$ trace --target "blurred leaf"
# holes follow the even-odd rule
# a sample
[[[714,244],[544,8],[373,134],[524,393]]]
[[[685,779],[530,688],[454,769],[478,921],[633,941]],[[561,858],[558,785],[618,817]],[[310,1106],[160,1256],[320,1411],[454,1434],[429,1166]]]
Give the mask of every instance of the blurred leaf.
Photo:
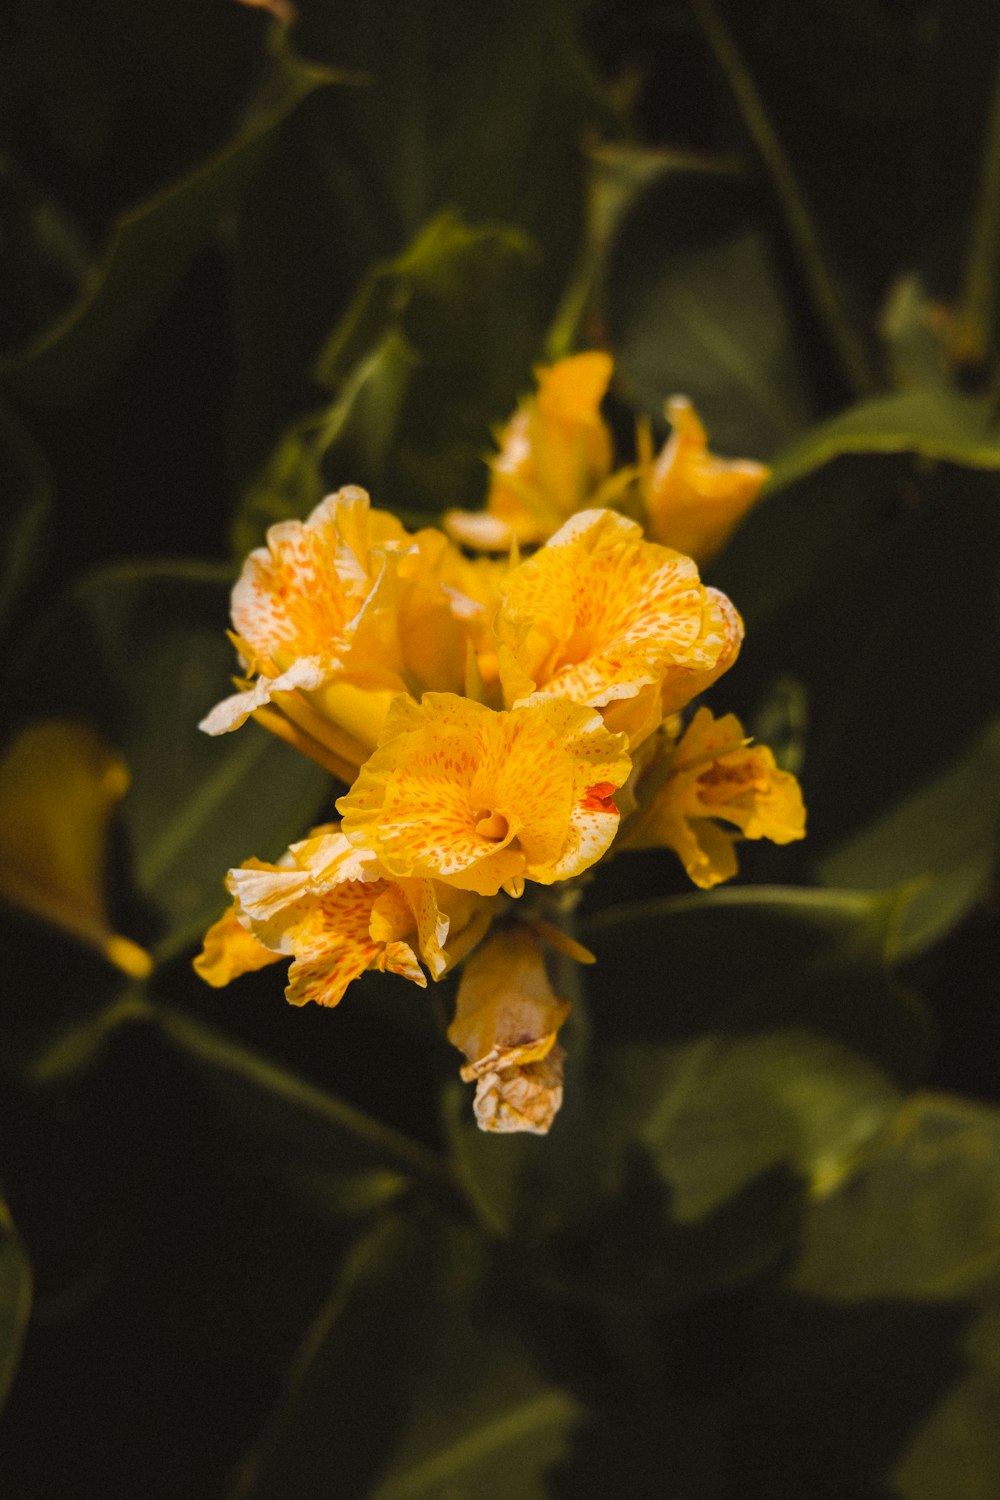
[[[144,978],[152,965],[148,954],[133,942],[114,933],[108,919],[105,896],[108,834],[112,811],[128,789],[127,766],[87,724],[50,720],[28,726],[0,755],[0,897],[69,932],[98,949],[111,962],[133,977]]]
[[[604,302],[609,336],[624,393],[640,410],[659,415],[668,396],[681,392],[692,399],[709,432],[713,450],[742,457],[766,458],[809,421],[810,407],[794,329],[768,241],[749,214],[747,185],[726,175],[673,174],[648,190],[620,225],[610,261]]]
[[[903,912],[895,941],[898,954],[911,957],[940,939],[965,916],[984,891],[1000,852],[1000,720],[994,720],[957,762],[835,848],[818,863],[818,874],[828,884],[878,890],[918,882]]]
[[[815,1201],[804,1222],[800,1253],[789,1283],[798,1292],[840,1302],[893,1297],[915,1300],[960,1299],[1000,1282],[1000,1112],[956,1098],[921,1093],[908,1101],[891,1127],[838,1190]]]
[[[123,215],[113,229],[100,262],[91,274],[89,286],[69,311],[28,346],[0,362],[0,374],[19,395],[40,404],[65,404],[102,379],[151,323],[195,254],[208,242],[222,215],[236,209],[276,128],[312,90],[343,80],[343,74],[300,61],[278,42],[269,76],[239,129],[225,148],[172,186]]]
[[[17,1369],[32,1300],[32,1275],[29,1261],[6,1204],[0,1199],[0,1408],[4,1404]]]
[[[315,817],[330,786],[328,776],[255,725],[214,741],[196,727],[213,703],[231,691],[229,676],[236,662],[225,632],[228,616],[228,574],[197,564],[148,564],[105,569],[82,584],[19,663],[22,713],[26,717],[73,714],[94,721],[120,750],[131,772],[132,787],[121,808],[131,850],[133,879],[157,929],[156,958],[164,959],[192,942],[219,912],[225,900],[222,882],[229,867],[252,855],[273,857]]]
[[[512,404],[538,334],[537,304],[532,284],[534,255],[524,235],[507,227],[469,227],[450,211],[430,222],[403,255],[374,269],[318,358],[316,377],[336,395],[326,412],[295,425],[246,496],[234,529],[239,548],[256,543],[268,522],[301,515],[326,492],[348,482],[360,483],[397,512],[435,515],[447,506],[468,504],[484,486],[491,422]]]
[[[301,5],[296,43],[305,54],[356,70],[367,85],[317,96],[290,122],[288,145],[255,187],[238,246],[237,323],[241,359],[233,435],[234,458],[241,482],[258,467],[281,431],[315,401],[303,379],[324,335],[341,321],[372,267],[401,255],[441,213],[455,213],[469,225],[510,225],[540,252],[532,274],[533,307],[490,305],[489,327],[500,323],[511,348],[485,337],[478,358],[464,361],[450,392],[461,410],[467,381],[477,387],[497,356],[522,363],[474,440],[480,449],[524,385],[578,252],[583,216],[583,135],[586,122],[606,110],[578,47],[572,8],[562,0],[484,0],[472,12],[463,0],[413,0],[403,8],[390,0],[350,6]],[[334,476],[337,483],[365,478],[350,472]]]
[[[53,480],[44,456],[6,407],[0,403],[0,488],[5,498],[0,520],[0,634],[6,633],[37,561],[45,529],[51,515]]]
[[[946,344],[946,337],[951,321],[951,311],[946,305],[932,300],[918,273],[908,272],[898,278],[890,289],[880,316],[880,333],[886,345],[892,384],[902,390],[917,388],[955,391],[955,373]]]
[[[217,1102],[250,1136],[261,1137],[312,1174],[336,1168],[344,1203],[359,1211],[388,1198],[387,1170],[418,1178],[447,1193],[454,1189],[446,1166],[433,1152],[231,1038],[182,1013],[156,1005],[133,992],[93,1019],[66,1031],[32,1060],[31,1077],[37,1084],[51,1086],[92,1068],[111,1044],[120,1045],[137,1031],[165,1045],[206,1097]]]
[[[310,1500],[318,1494],[396,1500],[472,1494],[495,1500],[515,1494],[533,1500],[549,1495],[545,1472],[564,1455],[568,1436],[580,1415],[575,1401],[541,1377],[511,1317],[501,1318],[486,1296],[484,1254],[472,1232],[412,1214],[408,1219],[385,1219],[353,1256],[342,1281],[308,1333],[290,1377],[287,1395],[244,1469],[232,1500]]]
[[[989,396],[964,395],[947,389],[918,388],[864,402],[815,427],[776,457],[765,497],[777,493],[840,456],[847,454],[913,454],[925,459],[990,470],[1000,468],[1000,425]]]
[[[909,1102],[893,1125],[836,1192],[812,1204],[803,1220],[801,1253],[789,1276],[790,1302],[761,1309],[762,1336],[754,1379],[749,1428],[765,1446],[777,1438],[775,1413],[780,1410],[789,1445],[779,1471],[783,1489],[812,1494],[820,1452],[827,1494],[859,1493],[859,1462],[881,1460],[884,1492],[914,1500],[992,1500],[1000,1480],[1000,1455],[995,1414],[1000,1396],[1000,1117],[995,1110],[948,1097],[921,1095]],[[877,1389],[878,1424],[869,1432],[869,1405]],[[850,1434],[856,1430],[858,1442],[853,1456]]]
[[[664,1041],[701,1030],[736,993],[773,972],[823,956],[838,956],[877,965],[884,957],[899,919],[899,894],[757,886],[735,886],[607,908],[580,920],[580,938],[598,955],[598,966],[588,973],[589,986],[603,1001],[605,983],[610,989],[606,1005],[595,1006],[595,1027],[611,1022],[616,1030]],[[614,1004],[623,989],[631,996],[628,1008]],[[667,987],[669,998],[665,1004],[659,982]],[[646,1000],[651,978],[655,994]]]
[[[910,1004],[879,973],[843,964],[825,963],[784,970],[736,1002],[720,1029],[692,1046],[683,1067],[640,1131],[673,1194],[673,1210],[682,1222],[698,1219],[762,1175],[779,1169],[812,1186],[837,1179],[860,1148],[895,1114],[905,1088],[914,1081],[922,1049],[922,1031]]]

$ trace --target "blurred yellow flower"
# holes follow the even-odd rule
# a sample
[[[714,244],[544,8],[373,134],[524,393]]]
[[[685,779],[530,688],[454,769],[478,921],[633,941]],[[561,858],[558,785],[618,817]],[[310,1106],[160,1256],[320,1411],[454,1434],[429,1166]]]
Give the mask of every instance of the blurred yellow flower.
[[[664,712],[674,712],[715,680],[735,660],[742,638],[742,622],[725,596],[701,584],[695,563],[681,554],[644,539],[639,525],[610,510],[580,511],[530,559],[511,572],[500,587],[501,603],[495,622],[500,673],[506,703],[516,705],[557,697],[600,709],[609,728],[629,734],[633,746],[657,727]]]
[[[107,837],[113,809],[128,789],[129,777],[124,760],[107,747],[95,730],[81,722],[54,720],[33,724],[21,732],[0,757],[0,897],[89,943],[131,978],[145,978],[153,966],[145,949],[112,930],[105,903]]]
[[[551,987],[539,943],[527,928],[513,924],[496,933],[465,965],[458,991],[456,1014],[447,1035],[467,1059],[460,1077],[477,1083],[474,1110],[481,1129],[489,1131],[547,1133],[562,1102],[562,1051],[555,1039],[570,1010],[569,1001],[557,999]]]
[[[704,890],[735,876],[738,866],[734,847],[740,836],[786,844],[805,836],[805,809],[796,777],[779,769],[769,748],[751,744],[735,714],[716,719],[706,707],[699,708],[677,746],[667,750],[666,774],[650,800],[644,803],[640,781],[638,793],[639,809],[624,831],[621,848],[670,847],[678,854],[691,880]],[[719,827],[719,821],[734,825],[738,834]],[[655,762],[646,775],[656,774]]]
[[[450,511],[444,518],[445,528],[457,542],[484,551],[507,551],[514,542],[522,546],[546,540],[574,512],[589,503],[612,469],[612,438],[599,410],[612,375],[612,359],[604,352],[592,351],[567,357],[552,366],[536,369],[537,393],[523,400],[499,437],[500,451],[490,462],[491,478],[485,512]]]
[[[727,460],[708,452],[706,432],[687,396],[671,397],[665,411],[674,430],[655,460],[649,451],[648,430],[640,428],[641,440],[640,465],[641,487],[648,520],[647,529],[651,538],[690,556],[703,565],[718,553],[735,527],[757,499],[770,472],[766,466],[751,460]]]
[[[623,737],[609,733],[598,714],[559,698],[512,712],[495,711],[464,697],[448,694],[427,694],[419,705],[400,697],[391,707],[379,747],[361,770],[351,791],[337,802],[345,835],[358,849],[370,851],[390,876],[434,878],[488,896],[503,890],[520,896],[526,879],[547,884],[579,874],[597,860],[611,844],[619,822],[612,794],[628,777],[630,766]]]

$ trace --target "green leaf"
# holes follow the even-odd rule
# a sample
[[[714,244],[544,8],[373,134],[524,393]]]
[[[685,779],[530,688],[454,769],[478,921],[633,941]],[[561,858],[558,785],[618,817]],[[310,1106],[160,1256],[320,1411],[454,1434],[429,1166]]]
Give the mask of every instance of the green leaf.
[[[944,388],[921,388],[866,401],[813,428],[776,457],[764,499],[791,486],[841,456],[851,454],[895,455],[908,454],[929,460],[988,470],[1000,469],[1000,429],[990,397],[961,394]]]
[[[436,514],[447,506],[471,504],[483,487],[491,424],[512,405],[540,330],[534,278],[536,256],[524,234],[505,226],[467,226],[450,210],[428,223],[405,253],[374,268],[318,357],[315,375],[336,397],[328,410],[294,425],[248,491],[235,523],[235,541],[241,548],[256,542],[268,522],[302,514],[325,493],[349,481],[361,484],[397,513]]]
[[[598,998],[594,1025],[613,1024],[615,1031],[666,1041],[704,1028],[739,992],[774,971],[815,958],[838,955],[877,965],[887,952],[898,918],[900,898],[896,892],[879,894],[848,890],[815,890],[775,886],[731,887],[610,907],[581,919],[580,939],[597,954],[598,964],[587,977]],[[630,995],[630,1006],[624,1009],[614,1002],[623,989]],[[669,988],[666,1004],[660,989],[661,980]]]
[[[86,1022],[67,1030],[33,1059],[29,1074],[37,1085],[52,1086],[93,1068],[111,1044],[117,1045],[138,1031],[152,1036],[186,1071],[206,1097],[216,1101],[244,1132],[267,1142],[307,1173],[322,1174],[334,1168],[341,1175],[338,1183],[326,1185],[343,1194],[343,1203],[360,1211],[391,1196],[386,1171],[420,1179],[449,1195],[454,1189],[446,1166],[430,1151],[230,1037],[178,1011],[152,1003],[134,991]],[[320,1174],[313,1184],[322,1188],[325,1182]]]
[[[763,1175],[779,1171],[814,1187],[838,1179],[854,1156],[895,1114],[905,1089],[914,1080],[922,1053],[922,1032],[909,1002],[879,973],[843,964],[811,964],[777,974],[737,1002],[721,1027],[692,1046],[679,1073],[641,1129],[641,1135],[673,1193],[673,1208],[680,1222],[698,1220]]]
[[[786,1410],[790,1426],[799,1421],[792,1450],[842,1454],[856,1420],[862,1451],[883,1446],[867,1432],[856,1384],[859,1370],[879,1371],[878,1405],[880,1432],[891,1435],[882,1481],[904,1500],[993,1499],[1000,1479],[1000,1449],[994,1417],[1000,1395],[1000,1115],[996,1110],[945,1096],[914,1097],[858,1169],[836,1192],[813,1203],[803,1221],[800,1254],[788,1280],[794,1300],[780,1321],[769,1354],[789,1385],[810,1393],[808,1413],[800,1393]],[[783,1398],[769,1380],[763,1358],[761,1388],[773,1402]],[[842,1480],[851,1465],[843,1457],[835,1465]]]
[[[529,372],[578,252],[584,205],[583,139],[587,122],[607,112],[578,47],[576,20],[565,0],[488,0],[471,14],[464,0],[372,0],[361,6],[301,6],[296,42],[304,53],[354,70],[367,81],[362,88],[330,91],[307,104],[291,123],[289,139],[255,188],[237,248],[237,326],[241,355],[233,444],[240,480],[256,471],[282,430],[315,400],[303,379],[320,341],[343,318],[373,265],[395,260],[442,213],[453,212],[470,225],[510,225],[540,252],[532,276],[533,306],[527,313],[519,296],[507,307],[493,299],[478,350],[462,363],[450,392],[460,408],[468,381],[476,388],[496,358],[521,358],[513,389],[505,390],[478,437],[471,483],[483,479],[477,460],[492,423],[504,419],[518,390],[530,384]],[[496,347],[484,334],[499,321],[505,339]],[[365,478],[349,470],[332,476],[335,484]]]
[[[748,214],[746,185],[727,176],[673,174],[647,191],[621,225],[610,262],[604,304],[622,390],[638,408],[659,415],[668,396],[677,393],[689,395],[706,425],[714,451],[764,459],[805,425],[810,415],[806,381],[770,245]]]
[[[123,215],[112,230],[104,252],[84,292],[69,311],[20,352],[0,362],[0,374],[20,396],[39,404],[64,404],[102,380],[152,322],[195,254],[208,242],[223,214],[236,210],[276,129],[312,90],[343,80],[344,74],[302,62],[278,43],[267,80],[235,135],[222,150],[166,190]]]
[[[994,720],[972,743],[959,760],[835,848],[818,865],[819,878],[831,885],[883,890],[908,884],[913,888],[894,939],[898,956],[911,957],[945,936],[973,907],[990,879],[1000,848],[1000,720]]]
[[[545,1500],[545,1472],[564,1455],[569,1434],[581,1415],[575,1402],[540,1374],[509,1313],[505,1316],[486,1295],[484,1254],[473,1232],[413,1215],[380,1223],[351,1259],[341,1283],[307,1334],[290,1377],[287,1394],[244,1469],[231,1500],[309,1500],[318,1494],[386,1500],[427,1500],[444,1495],[480,1495],[495,1500],[515,1494],[528,1500]]]
[[[21,714],[24,719],[71,715],[100,725],[109,744],[121,752],[131,773],[131,788],[120,809],[132,855],[132,879],[157,928],[156,958],[164,959],[194,941],[225,904],[223,882],[227,869],[251,855],[275,857],[317,817],[331,780],[312,763],[252,724],[214,741],[198,731],[198,722],[217,700],[231,691],[229,676],[236,662],[225,632],[228,616],[228,575],[220,569],[196,564],[144,564],[102,570],[83,583],[22,660]]]
[[[30,1263],[6,1204],[0,1199],[0,1408],[5,1402],[18,1366],[32,1299],[32,1277]]]

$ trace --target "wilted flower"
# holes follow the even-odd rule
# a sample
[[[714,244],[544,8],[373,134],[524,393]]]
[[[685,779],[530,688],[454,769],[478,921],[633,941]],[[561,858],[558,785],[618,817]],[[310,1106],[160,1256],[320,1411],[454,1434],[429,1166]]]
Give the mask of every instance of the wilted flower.
[[[538,941],[528,929],[518,924],[502,928],[466,963],[459,988],[455,1016],[448,1032],[449,1038],[468,1059],[460,1074],[465,1082],[476,1080],[475,1113],[482,1129],[498,1132],[526,1131],[546,1134],[562,1102],[562,1051],[555,1039],[571,1008],[568,1001],[558,999],[552,989]]]

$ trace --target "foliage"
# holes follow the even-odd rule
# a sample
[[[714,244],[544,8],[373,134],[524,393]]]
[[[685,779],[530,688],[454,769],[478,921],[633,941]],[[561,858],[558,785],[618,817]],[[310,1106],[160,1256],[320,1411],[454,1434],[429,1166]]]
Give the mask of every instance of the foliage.
[[[456,1496],[876,1496],[923,1500],[996,1495],[1000,1241],[998,941],[1000,578],[997,15],[984,0],[906,7],[721,0],[387,5],[301,0],[295,23],[231,2],[58,4],[31,13],[1,66],[0,239],[11,307],[0,323],[0,607],[6,702],[0,757],[35,725],[69,726],[33,787],[96,943],[49,898],[18,904],[17,841],[4,837],[0,1174],[0,1463],[11,1500],[128,1496],[295,1500]],[[539,364],[599,344],[614,354],[616,377],[604,409],[625,462],[635,457],[637,416],[661,439],[666,398],[689,395],[719,450],[771,465],[763,496],[704,574],[738,604],[748,630],[727,703],[804,786],[809,837],[788,847],[743,846],[738,883],[696,893],[662,850],[620,854],[586,884],[572,930],[595,954],[567,1026],[566,1104],[547,1138],[477,1132],[445,1037],[454,985],[419,993],[385,974],[365,974],[335,1013],[285,1007],[272,969],[210,991],[189,970],[199,935],[223,911],[225,871],[251,854],[270,860],[332,809],[331,777],[255,726],[211,740],[196,723],[228,689],[227,595],[235,562],[275,520],[302,516],[327,490],[353,482],[415,526],[486,499],[488,454]],[[78,762],[84,753],[129,775],[99,806]],[[101,955],[119,933],[151,956],[121,973]]]

